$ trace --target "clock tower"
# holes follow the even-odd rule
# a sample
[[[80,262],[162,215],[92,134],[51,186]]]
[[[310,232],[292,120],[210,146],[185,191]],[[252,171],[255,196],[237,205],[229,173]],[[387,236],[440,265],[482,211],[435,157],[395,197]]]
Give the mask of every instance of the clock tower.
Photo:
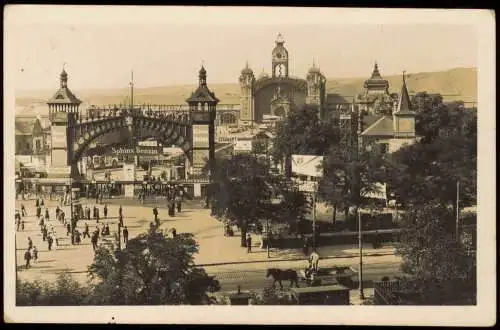
[[[276,45],[272,52],[272,78],[288,78],[289,68],[289,63],[288,52],[284,45],[284,40],[282,35],[278,34],[276,41]]]

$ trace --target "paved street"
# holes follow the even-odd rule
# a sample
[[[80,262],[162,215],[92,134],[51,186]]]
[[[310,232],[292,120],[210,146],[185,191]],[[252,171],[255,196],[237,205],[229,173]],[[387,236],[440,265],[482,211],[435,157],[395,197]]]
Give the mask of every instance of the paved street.
[[[195,263],[204,266],[210,274],[216,274],[221,281],[224,290],[232,290],[240,283],[248,283],[251,287],[260,288],[264,285],[265,269],[269,267],[286,268],[302,268],[305,261],[300,249],[272,250],[269,260],[266,252],[258,247],[259,239],[255,236],[252,253],[247,253],[245,248],[240,247],[240,239],[237,232],[234,237],[223,237],[223,225],[209,215],[209,210],[200,208],[200,202],[188,201],[181,212],[172,218],[168,216],[167,211],[159,200],[159,216],[162,228],[167,229],[176,228],[178,233],[185,232],[193,233],[199,245],[200,251],[195,257]],[[81,281],[85,281],[87,277],[87,266],[91,264],[94,256],[89,238],[83,239],[80,245],[71,245],[71,241],[64,226],[56,220],[50,221],[55,226],[60,246],[53,246],[53,251],[48,251],[47,243],[42,241],[40,230],[35,215],[34,201],[23,201],[29,214],[25,219],[25,230],[17,233],[17,265],[19,278],[28,280],[41,279],[53,280],[59,272],[68,271]],[[118,207],[122,202],[124,211],[124,222],[129,230],[131,238],[147,230],[153,218],[151,206],[142,205],[135,201],[119,201],[111,200],[108,204],[109,213],[107,222],[110,226],[112,238],[117,228]],[[365,253],[389,254],[376,257],[365,256],[366,267],[365,272],[367,277],[372,276],[376,278],[394,273],[399,259],[393,255],[393,247],[386,247],[375,250],[366,244]],[[356,246],[320,247],[319,252],[322,258],[341,257],[337,259],[323,259],[321,265],[337,264],[357,266],[357,250]],[[27,236],[32,238],[34,244],[39,251],[39,263],[32,263],[32,268],[25,270],[23,257],[27,244]],[[91,233],[96,227],[95,219],[90,221],[79,221],[78,228],[83,229],[85,222],[88,222]],[[50,216],[54,220],[56,201],[48,201]],[[64,206],[64,212],[69,215],[69,206]],[[103,206],[99,204],[101,220]],[[87,200],[81,199],[82,204],[87,206]],[[92,207],[95,201],[88,201],[88,205]],[[17,201],[15,206],[19,209],[21,202]],[[150,205],[157,203],[150,201]]]
[[[266,270],[268,266],[266,263],[262,263],[260,268],[245,268],[245,265],[217,266],[205,267],[206,271],[211,275],[215,275],[215,278],[218,279],[221,285],[221,291],[236,291],[239,284],[243,290],[261,289],[273,283],[272,278],[266,279]],[[367,257],[364,259],[363,272],[363,282],[366,287],[371,287],[371,282],[375,280],[379,280],[384,276],[394,276],[400,274],[399,267],[400,262],[386,256],[379,257]],[[338,259],[320,260],[320,267],[343,266],[349,266],[357,270],[359,269],[359,258],[350,258],[348,259]],[[290,268],[298,270],[306,264],[302,261],[291,261],[281,263],[280,268],[285,269]],[[283,282],[284,288],[288,287],[289,282]],[[352,279],[357,281],[357,275]]]

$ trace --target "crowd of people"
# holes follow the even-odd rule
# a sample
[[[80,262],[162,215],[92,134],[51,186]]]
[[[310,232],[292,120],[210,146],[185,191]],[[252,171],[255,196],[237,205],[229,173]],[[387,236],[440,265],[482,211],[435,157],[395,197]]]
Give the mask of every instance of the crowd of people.
[[[48,251],[59,248],[61,238],[57,235],[56,226],[53,220],[57,220],[62,227],[66,229],[66,238],[70,237],[72,245],[79,245],[85,239],[90,239],[93,250],[96,251],[99,245],[99,241],[103,238],[112,236],[109,221],[108,205],[104,204],[102,207],[103,218],[101,218],[101,205],[76,205],[74,208],[73,217],[67,217],[62,207],[64,204],[64,200],[54,208],[49,208],[46,204],[43,198],[39,197],[35,201],[35,214],[40,230],[40,234],[43,242],[46,242]],[[117,220],[118,218],[118,230],[114,234],[114,240],[120,246],[122,242],[126,247],[129,239],[129,230],[124,223],[124,214],[122,204],[118,209]],[[30,268],[31,261],[36,262],[38,259],[38,249],[33,243],[32,237],[28,237],[28,246],[24,255],[25,264],[26,269]],[[20,211],[16,209],[15,218],[17,231],[23,231],[25,227],[25,222],[24,217],[28,216],[25,205],[21,204]],[[153,207],[153,213],[154,221],[150,223],[150,230],[156,230],[160,225],[159,211],[157,207]],[[175,189],[176,194],[169,197],[176,201],[177,211],[181,212],[182,193]],[[177,234],[176,228],[172,228],[169,232],[174,239]],[[169,204],[169,215],[174,216],[175,211]],[[95,221],[95,226],[92,232],[89,223]],[[83,225],[79,228],[77,223],[84,221]]]

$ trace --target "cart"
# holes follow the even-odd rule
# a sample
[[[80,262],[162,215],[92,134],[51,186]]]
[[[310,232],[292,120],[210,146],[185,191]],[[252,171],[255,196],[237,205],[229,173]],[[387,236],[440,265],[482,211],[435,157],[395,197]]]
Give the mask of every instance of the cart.
[[[302,268],[299,272],[299,280],[309,286],[314,286],[333,285],[340,284],[345,285],[350,287],[353,282],[352,277],[357,275],[357,271],[351,267],[347,266],[335,266],[331,267],[325,268],[320,268],[315,275],[314,284],[310,278],[306,277],[306,270]]]

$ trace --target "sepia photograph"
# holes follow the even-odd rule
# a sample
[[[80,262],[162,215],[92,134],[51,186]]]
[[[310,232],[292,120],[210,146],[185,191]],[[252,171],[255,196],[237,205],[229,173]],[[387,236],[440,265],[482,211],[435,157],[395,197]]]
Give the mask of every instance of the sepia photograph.
[[[372,9],[341,8],[9,5],[4,12],[4,320],[9,323],[256,324],[488,325],[496,324],[495,79],[495,14],[486,10]]]

